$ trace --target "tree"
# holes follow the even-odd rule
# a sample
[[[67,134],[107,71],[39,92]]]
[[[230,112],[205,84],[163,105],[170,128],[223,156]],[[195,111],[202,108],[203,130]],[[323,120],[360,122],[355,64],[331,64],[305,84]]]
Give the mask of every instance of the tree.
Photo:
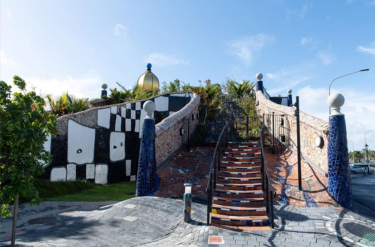
[[[52,96],[53,95],[47,95],[47,103],[49,106],[51,113],[58,117],[61,116],[72,113],[74,113],[82,111],[89,109],[89,99],[87,98],[76,98],[75,96],[71,95],[67,92],[65,93],[64,93],[59,97],[55,100]]]
[[[18,194],[24,197],[31,198],[31,204],[42,202],[38,196],[38,192],[34,185],[34,176],[44,173],[43,165],[49,163],[51,159],[51,155],[44,149],[44,144],[47,140],[49,134],[56,135],[56,117],[46,112],[44,106],[44,99],[36,94],[34,91],[28,92],[25,91],[26,84],[24,80],[18,76],[13,76],[13,83],[22,91],[12,93],[11,89],[12,87],[3,81],[0,81],[0,144],[1,142],[0,154],[0,216],[5,217],[11,215],[8,207],[15,199]]]

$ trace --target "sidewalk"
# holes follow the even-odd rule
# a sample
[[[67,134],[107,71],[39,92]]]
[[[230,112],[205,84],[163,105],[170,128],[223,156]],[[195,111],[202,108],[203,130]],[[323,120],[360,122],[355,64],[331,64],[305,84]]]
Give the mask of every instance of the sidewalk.
[[[275,205],[275,229],[268,231],[240,232],[212,227],[206,225],[206,205],[194,202],[192,206],[192,223],[183,223],[182,218],[183,202],[179,199],[152,197],[144,197],[136,198],[117,203],[91,203],[45,202],[38,207],[31,207],[27,205],[21,205],[19,215],[17,239],[17,244],[24,244],[28,246],[229,246],[233,247],[242,246],[286,246],[290,247],[309,246],[375,246],[375,222],[354,212],[332,207],[308,208],[301,208],[285,205]],[[9,245],[10,241],[11,220],[7,219],[0,223],[0,246]],[[223,237],[224,244],[216,245],[208,245],[208,239],[212,236],[219,236]],[[361,208],[356,210],[361,212]]]

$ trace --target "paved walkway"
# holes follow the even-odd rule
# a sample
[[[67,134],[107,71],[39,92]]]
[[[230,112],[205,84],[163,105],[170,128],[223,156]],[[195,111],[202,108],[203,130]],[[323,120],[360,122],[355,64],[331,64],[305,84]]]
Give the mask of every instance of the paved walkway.
[[[370,209],[374,210],[374,215],[375,213],[375,195],[374,191],[375,187],[375,175],[374,175],[354,174],[356,175],[352,175],[352,186],[353,200],[358,203]]]
[[[179,199],[152,197],[130,199],[119,203],[107,202],[98,203],[45,202],[36,208],[28,205],[21,205],[19,215],[18,224],[17,243],[29,246],[229,246],[233,247],[244,246],[340,246],[375,246],[375,221],[354,212],[332,207],[318,208],[301,208],[284,205],[275,205],[275,217],[276,229],[269,231],[239,232],[206,226],[206,205],[196,202],[192,206],[194,220],[190,223],[183,223],[182,218],[183,202]],[[0,246],[8,245],[10,240],[11,219],[7,219],[0,223]],[[209,236],[223,236],[224,245],[208,245]],[[361,207],[356,210],[361,212]]]

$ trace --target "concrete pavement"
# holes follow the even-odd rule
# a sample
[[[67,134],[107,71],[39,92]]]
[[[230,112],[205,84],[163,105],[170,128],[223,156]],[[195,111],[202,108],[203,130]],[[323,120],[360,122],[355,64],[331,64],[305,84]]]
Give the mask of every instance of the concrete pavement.
[[[198,202],[192,204],[192,223],[184,223],[182,219],[183,203],[181,199],[150,197],[143,197],[130,199],[119,203],[45,202],[36,208],[25,204],[20,207],[18,224],[17,243],[29,246],[220,246],[228,246],[232,247],[245,246],[286,246],[290,247],[309,246],[375,246],[375,222],[357,213],[340,208],[330,207],[311,208],[286,205],[275,205],[275,229],[267,231],[242,232],[206,226],[206,205]],[[11,219],[7,219],[0,223],[0,245],[8,245],[10,240]],[[224,243],[219,245],[208,244],[209,237],[222,237]]]
[[[353,201],[362,205],[374,211],[374,217],[375,215],[375,175],[374,175],[357,174],[352,176],[352,187]]]

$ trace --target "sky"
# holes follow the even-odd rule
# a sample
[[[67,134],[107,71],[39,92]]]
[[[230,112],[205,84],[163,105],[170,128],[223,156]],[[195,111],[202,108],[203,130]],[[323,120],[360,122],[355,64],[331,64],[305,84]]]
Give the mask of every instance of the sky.
[[[324,120],[328,121],[328,85],[336,77],[367,68],[371,71],[358,73],[339,79],[333,83],[331,91],[343,94],[346,102],[341,110],[346,116],[349,150],[364,148],[365,131],[375,128],[375,0],[285,1],[281,0],[269,1],[219,0],[193,1],[171,0],[133,1],[66,0],[62,1],[38,0],[0,0],[0,79],[10,83],[15,74],[25,79],[29,87],[44,95],[49,94],[57,96],[66,91],[78,97],[100,98],[101,85],[107,83],[109,88],[114,88],[118,82],[128,88],[134,86],[140,75],[146,71],[146,63],[152,63],[152,70],[161,81],[172,81],[177,78],[183,82],[198,86],[200,82],[209,79],[214,83],[223,83],[228,79],[256,81],[255,74],[260,73],[264,74],[263,82],[271,96],[286,95],[287,89],[292,89],[294,98],[299,95],[301,110]],[[375,149],[375,131],[367,133],[367,143],[371,149]]]

